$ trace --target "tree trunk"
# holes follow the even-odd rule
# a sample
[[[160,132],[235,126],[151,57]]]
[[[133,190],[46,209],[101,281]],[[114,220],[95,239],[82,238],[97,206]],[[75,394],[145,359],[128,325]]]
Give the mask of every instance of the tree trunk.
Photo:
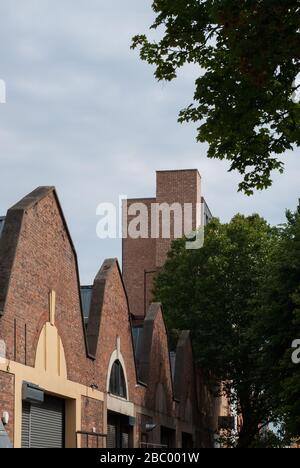
[[[251,448],[252,445],[256,437],[259,432],[259,424],[253,421],[253,422],[248,421],[245,425],[244,423],[243,426],[239,434],[239,437],[237,447],[239,449],[244,449]]]
[[[243,421],[241,430],[240,430],[237,448],[242,449],[251,448],[255,439],[259,433],[259,425],[263,421],[258,421],[257,417],[253,417],[253,412],[251,402],[251,396],[244,394],[242,399],[240,397],[240,404],[242,411],[242,419]]]

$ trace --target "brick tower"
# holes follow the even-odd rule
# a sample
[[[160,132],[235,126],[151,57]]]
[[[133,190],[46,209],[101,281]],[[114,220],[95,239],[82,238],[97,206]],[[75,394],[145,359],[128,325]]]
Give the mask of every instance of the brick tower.
[[[128,295],[131,313],[138,319],[143,319],[153,298],[153,281],[157,273],[164,265],[173,240],[183,235],[178,235],[178,224],[182,226],[182,234],[184,230],[184,222],[189,227],[190,232],[197,229],[211,218],[211,213],[201,194],[201,177],[198,170],[175,170],[171,171],[158,171],[156,179],[156,197],[145,199],[130,199],[123,203],[123,276]],[[133,238],[128,234],[128,227],[138,213],[137,207],[142,204],[143,211],[148,221],[147,226],[140,235]],[[165,230],[161,209],[166,209],[169,216],[165,218],[170,221],[170,228]]]

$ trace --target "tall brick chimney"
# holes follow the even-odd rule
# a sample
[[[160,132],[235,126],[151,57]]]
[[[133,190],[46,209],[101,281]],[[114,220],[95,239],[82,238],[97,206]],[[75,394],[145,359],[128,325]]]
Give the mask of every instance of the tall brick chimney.
[[[188,204],[191,230],[195,230],[204,222],[203,213],[199,212],[199,206],[205,206],[205,218],[211,216],[208,208],[201,195],[201,177],[198,170],[175,170],[171,171],[158,171],[156,183],[156,197],[147,199],[131,199],[123,204],[123,234],[127,235],[128,227],[134,216],[129,216],[130,207],[137,203],[142,203],[147,207],[149,224],[148,229],[148,234],[136,239],[128,237],[123,238],[123,276],[128,295],[131,313],[138,318],[143,318],[153,298],[153,281],[157,273],[164,265],[173,240],[177,237],[175,223],[178,218],[175,208],[180,208],[183,214],[185,204]],[[160,212],[157,216],[157,209],[165,204],[171,208],[170,213],[171,226],[170,235],[166,236],[161,226],[162,216]],[[158,238],[152,238],[154,224],[158,232]],[[153,209],[156,214],[151,216]],[[159,226],[156,225],[159,220]]]

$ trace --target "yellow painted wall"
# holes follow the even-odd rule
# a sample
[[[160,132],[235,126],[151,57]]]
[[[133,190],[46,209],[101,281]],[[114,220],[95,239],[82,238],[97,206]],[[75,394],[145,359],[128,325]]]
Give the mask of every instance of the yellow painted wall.
[[[35,366],[34,368],[30,367],[14,362],[8,361],[0,362],[0,371],[11,373],[15,376],[15,409],[14,432],[14,444],[15,448],[21,448],[22,408],[22,388],[23,382],[28,382],[37,385],[47,393],[57,396],[66,400],[66,448],[76,448],[76,432],[81,430],[81,399],[83,395],[100,401],[104,401],[104,394],[83,385],[67,380],[67,369],[64,349],[56,327],[49,322],[45,324],[41,333],[38,344]]]

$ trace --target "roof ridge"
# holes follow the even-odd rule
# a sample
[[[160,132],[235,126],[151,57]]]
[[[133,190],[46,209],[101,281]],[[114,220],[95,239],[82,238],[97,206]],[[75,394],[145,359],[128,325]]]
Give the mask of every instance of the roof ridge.
[[[50,192],[55,192],[55,187],[53,186],[39,186],[34,190],[30,193],[21,199],[8,210],[25,210],[30,208],[47,196]]]

